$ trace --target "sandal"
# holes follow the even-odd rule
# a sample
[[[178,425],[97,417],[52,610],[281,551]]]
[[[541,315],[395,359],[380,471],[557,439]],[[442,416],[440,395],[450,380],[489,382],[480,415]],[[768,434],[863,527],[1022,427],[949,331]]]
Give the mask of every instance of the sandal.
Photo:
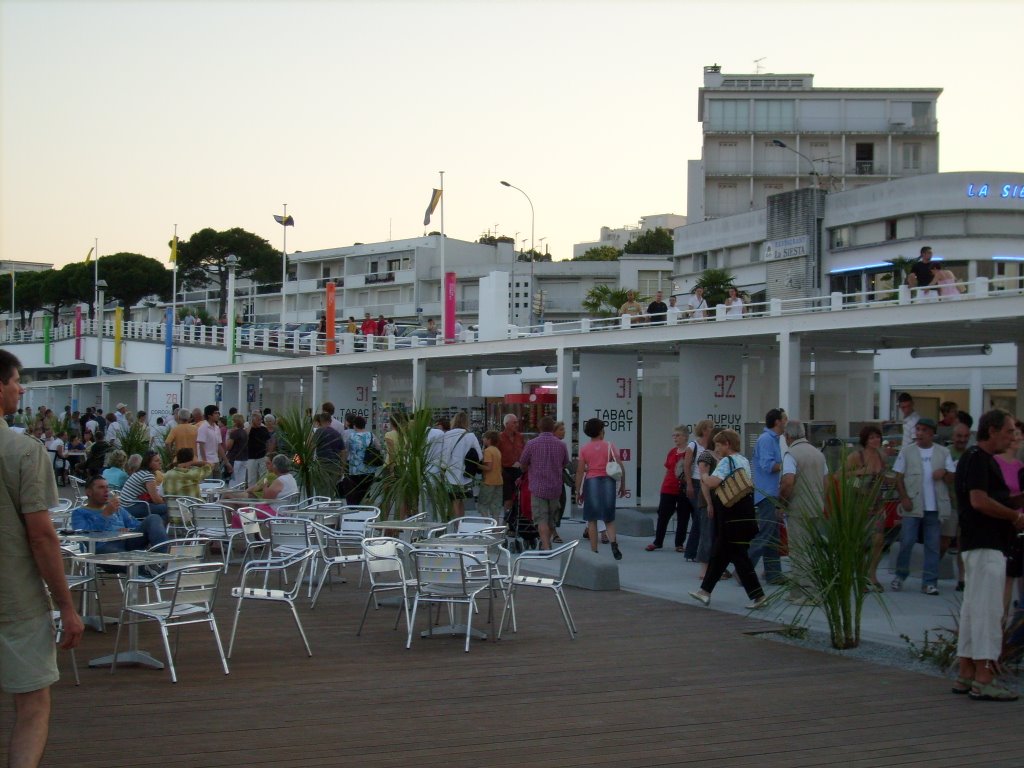
[[[661,549],[661,547],[656,545],[652,543],[653,544],[650,544],[645,547],[645,551],[651,552],[656,550]]]
[[[962,695],[970,694],[973,683],[973,679],[960,676],[957,676],[953,686],[951,689],[952,693]]]
[[[560,536],[556,534],[553,538],[553,543],[560,544],[564,543],[561,537]]]
[[[885,589],[883,585],[877,581],[872,581],[865,586],[863,590],[865,594],[872,593],[881,593],[885,591]]]
[[[733,578],[733,575],[731,571],[727,570],[725,570],[720,578],[724,580]]]
[[[968,695],[972,700],[979,701],[986,701],[1009,702],[1015,701],[1019,698],[1017,694],[1009,689],[993,680],[986,683],[980,683],[976,680],[972,682],[971,690]]]
[[[685,551],[685,547],[680,546],[676,546],[675,551],[678,553],[684,553]]]

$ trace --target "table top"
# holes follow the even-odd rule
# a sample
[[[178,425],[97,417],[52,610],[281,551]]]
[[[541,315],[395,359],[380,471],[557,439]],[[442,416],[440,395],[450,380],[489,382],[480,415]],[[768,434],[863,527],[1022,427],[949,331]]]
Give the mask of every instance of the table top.
[[[179,561],[192,561],[191,557],[182,555],[138,550],[134,551],[114,552],[103,554],[85,553],[74,556],[76,560],[102,565],[136,566],[161,564]]]
[[[68,541],[79,542],[95,542],[100,543],[142,537],[143,533],[140,531],[122,531],[116,532],[94,531],[78,531],[70,534],[61,534],[62,538]]]
[[[436,521],[410,520],[378,520],[367,523],[367,528],[372,528],[376,530],[420,531],[425,531],[444,526]]]
[[[440,549],[447,549],[451,550],[491,548],[503,544],[504,539],[487,536],[464,536],[460,537],[423,539],[417,542],[415,546],[419,548]]]

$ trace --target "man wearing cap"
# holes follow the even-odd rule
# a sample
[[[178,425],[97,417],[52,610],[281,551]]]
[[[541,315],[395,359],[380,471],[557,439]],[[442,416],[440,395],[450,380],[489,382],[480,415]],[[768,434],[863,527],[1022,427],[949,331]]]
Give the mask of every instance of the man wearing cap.
[[[115,411],[115,417],[119,426],[119,431],[126,432],[129,426],[129,421],[127,415],[127,405],[122,402],[117,404]]]
[[[919,530],[923,533],[924,557],[922,573],[922,591],[929,595],[938,595],[937,581],[942,521],[950,516],[951,507],[947,478],[951,481],[957,471],[947,447],[933,443],[937,427],[935,420],[925,417],[918,420],[915,427],[916,444],[904,446],[897,457],[893,467],[900,499],[899,511],[902,519],[900,546],[895,577],[891,584],[893,591],[899,591],[909,574],[911,552],[918,539]]]
[[[920,417],[914,408],[914,399],[909,393],[903,392],[897,396],[897,407],[901,415],[903,433],[902,444],[904,447],[913,444],[916,434],[915,427]]]

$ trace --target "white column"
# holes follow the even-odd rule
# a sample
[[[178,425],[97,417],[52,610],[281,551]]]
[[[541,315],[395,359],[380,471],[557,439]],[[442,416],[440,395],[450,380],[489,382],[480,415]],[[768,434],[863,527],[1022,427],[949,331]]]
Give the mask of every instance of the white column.
[[[148,413],[149,407],[147,400],[147,388],[145,379],[139,379],[136,383],[136,412],[142,410]]]
[[[413,409],[415,410],[425,405],[426,383],[427,371],[426,360],[418,358],[412,361],[413,369]]]
[[[556,420],[564,422],[566,426],[566,437],[564,441],[571,453],[573,386],[573,350],[562,347],[556,351],[556,381],[557,387]]]
[[[1021,419],[1024,412],[1024,339],[1017,341],[1016,346],[1017,357],[1016,364],[1016,406],[1017,418]]]
[[[984,387],[982,377],[982,370],[976,367],[970,370],[969,399],[969,413],[975,418],[975,429],[977,425],[977,421],[981,414],[988,410],[984,395]],[[1019,364],[1018,366],[1018,378],[1019,376]],[[1018,351],[1018,360],[1020,354]]]
[[[318,366],[314,365],[312,368],[311,395],[312,407],[314,415],[318,412],[319,408],[323,401],[321,398],[323,387],[321,379],[321,374]]]
[[[788,331],[782,331],[779,335],[779,406],[792,418],[799,417],[800,397],[800,339],[798,334],[794,334]]]

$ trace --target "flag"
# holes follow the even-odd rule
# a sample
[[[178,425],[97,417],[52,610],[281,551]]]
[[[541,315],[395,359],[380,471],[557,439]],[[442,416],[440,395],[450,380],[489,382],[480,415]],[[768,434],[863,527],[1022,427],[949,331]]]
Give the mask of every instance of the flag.
[[[95,247],[91,247],[88,252],[85,258],[84,263],[88,264],[91,260],[92,255]]]
[[[433,189],[430,200],[427,207],[424,218],[424,226],[429,225],[431,217],[441,199],[442,194],[442,190],[437,189]]]
[[[275,215],[274,216],[275,221],[285,227],[290,226],[294,226],[295,224],[293,216],[289,215],[285,216]]]
[[[176,263],[178,247],[178,239],[176,235],[172,239],[170,246],[170,262],[172,265]]]

